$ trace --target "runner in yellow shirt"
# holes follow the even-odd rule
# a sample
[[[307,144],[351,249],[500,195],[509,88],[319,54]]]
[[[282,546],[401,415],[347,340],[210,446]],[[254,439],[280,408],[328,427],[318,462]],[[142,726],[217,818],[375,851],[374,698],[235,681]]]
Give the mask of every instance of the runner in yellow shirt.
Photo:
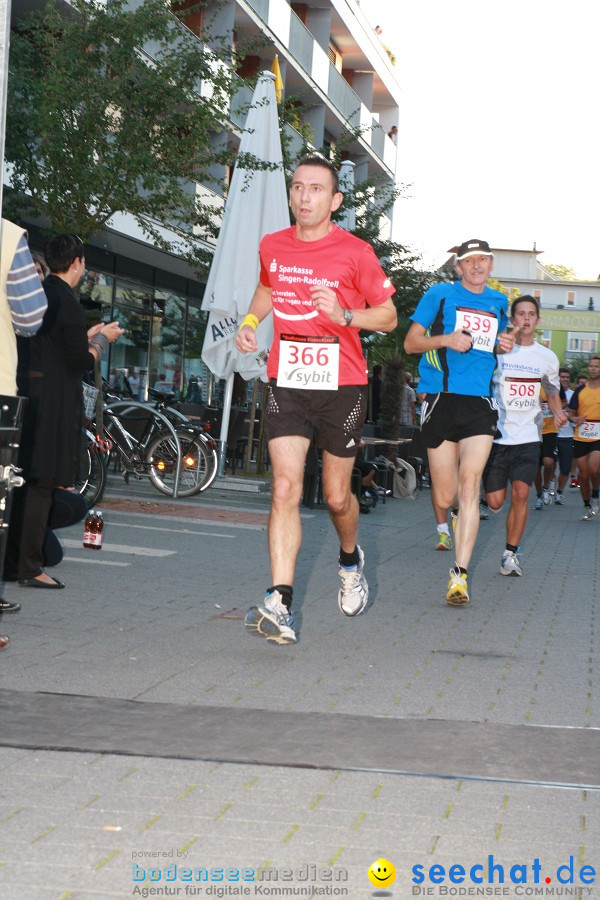
[[[589,373],[588,383],[576,389],[569,403],[569,417],[576,426],[574,436],[574,456],[578,463],[580,475],[580,490],[584,505],[583,521],[589,521],[597,515],[600,509],[599,491],[600,483],[600,356],[591,356],[588,367]]]

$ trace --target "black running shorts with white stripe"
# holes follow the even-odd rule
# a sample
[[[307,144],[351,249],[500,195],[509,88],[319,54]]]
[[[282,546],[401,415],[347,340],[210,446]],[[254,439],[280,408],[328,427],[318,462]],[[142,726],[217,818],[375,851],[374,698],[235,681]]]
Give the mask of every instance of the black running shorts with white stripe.
[[[421,418],[421,433],[425,446],[432,449],[438,447],[445,441],[458,442],[462,439],[478,435],[486,435],[495,436],[497,432],[498,410],[496,401],[493,397],[473,396],[444,392],[437,394],[427,394],[422,405]]]

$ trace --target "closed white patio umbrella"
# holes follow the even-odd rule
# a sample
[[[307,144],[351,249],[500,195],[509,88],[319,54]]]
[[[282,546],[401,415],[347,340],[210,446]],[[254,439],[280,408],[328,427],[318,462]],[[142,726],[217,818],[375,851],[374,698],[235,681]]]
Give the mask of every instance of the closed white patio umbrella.
[[[234,340],[241,321],[247,312],[259,277],[258,245],[264,235],[288,227],[290,222],[283,165],[275,89],[275,76],[265,70],[257,83],[239,148],[241,162],[236,165],[226,201],[224,216],[207,283],[202,308],[210,313],[202,353],[203,360],[214,375],[227,380],[222,421],[219,475],[223,473],[234,373],[239,372],[247,381],[259,377],[266,382],[266,355],[273,336],[272,315],[268,316],[259,326],[257,332],[258,350],[256,354],[241,354],[234,348]],[[276,164],[277,169],[260,171],[243,168],[243,154],[250,154],[261,161]]]

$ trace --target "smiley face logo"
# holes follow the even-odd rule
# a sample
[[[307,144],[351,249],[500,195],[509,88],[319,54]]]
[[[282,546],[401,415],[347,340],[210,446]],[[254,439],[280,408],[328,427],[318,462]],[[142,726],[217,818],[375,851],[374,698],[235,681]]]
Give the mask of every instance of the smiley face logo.
[[[396,871],[394,865],[386,859],[380,858],[371,865],[368,871],[368,877],[372,885],[376,887],[386,887],[392,884],[396,877]]]

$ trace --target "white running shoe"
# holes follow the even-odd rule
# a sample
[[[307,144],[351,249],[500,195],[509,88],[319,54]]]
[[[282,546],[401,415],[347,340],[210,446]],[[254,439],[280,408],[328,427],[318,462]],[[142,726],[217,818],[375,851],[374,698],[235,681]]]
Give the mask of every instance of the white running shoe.
[[[263,636],[276,643],[291,643],[296,641],[296,635],[293,629],[294,615],[282,602],[283,596],[276,590],[267,594],[262,604],[258,606],[251,607],[248,611],[245,618],[245,627],[252,634]]]
[[[558,505],[564,505],[565,501],[563,492],[558,492],[556,493],[554,502]]]
[[[351,568],[340,566],[339,571],[341,585],[338,595],[338,604],[341,611],[347,616],[351,617],[356,616],[363,612],[368,602],[369,590],[367,582],[363,573],[364,561],[364,554],[361,548],[357,546],[359,557],[359,564]]]
[[[549,490],[548,490],[544,488],[542,492],[542,501],[544,506],[550,506],[552,502],[552,498]]]
[[[592,507],[584,507],[584,513],[581,517],[581,521],[590,521],[596,517],[596,510]]]
[[[500,570],[500,574],[507,576],[522,576],[523,573],[518,560],[516,553],[505,549],[502,558]]]
[[[536,510],[540,510],[544,507],[543,506],[542,498],[537,496],[534,505],[534,509]]]
[[[600,499],[598,498],[592,498],[591,501],[592,510],[594,511],[594,515],[598,515],[600,511]]]

